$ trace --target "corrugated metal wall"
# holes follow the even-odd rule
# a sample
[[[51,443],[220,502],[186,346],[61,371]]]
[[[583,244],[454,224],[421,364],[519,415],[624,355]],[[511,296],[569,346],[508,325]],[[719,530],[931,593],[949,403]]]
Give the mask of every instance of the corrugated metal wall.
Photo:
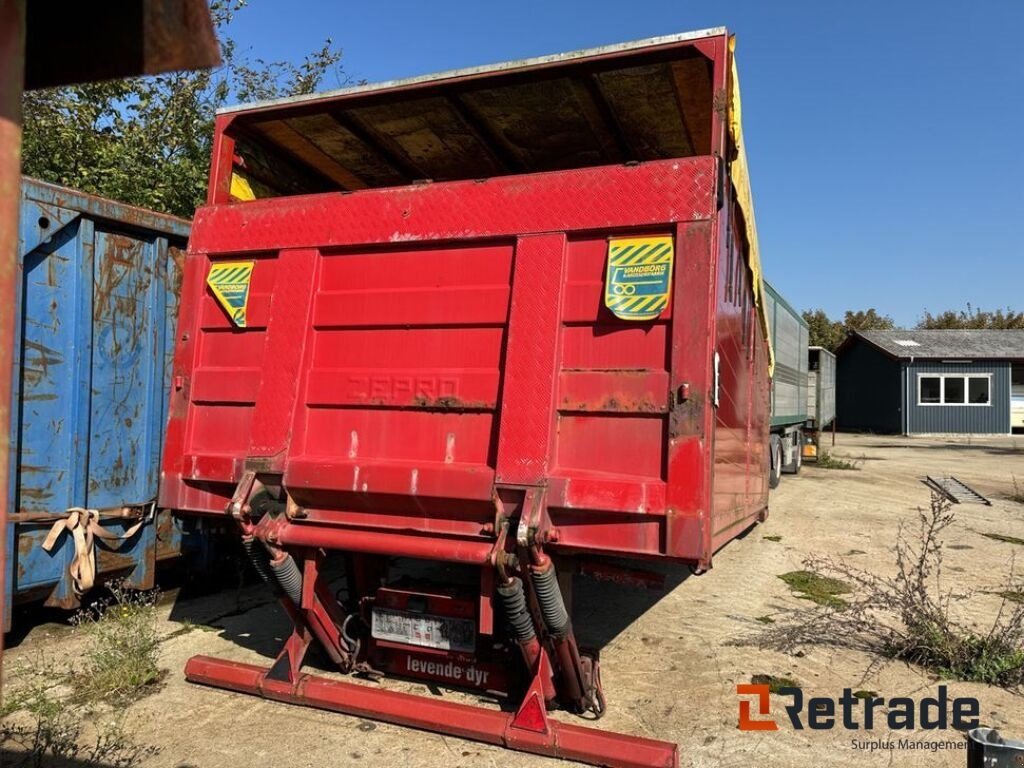
[[[903,431],[901,406],[902,402],[900,363],[860,339],[854,338],[842,351],[837,360],[837,425],[839,429],[868,431],[884,433],[899,433]]]
[[[1010,362],[980,361],[953,363],[931,361],[903,363],[901,378],[904,401],[908,403],[909,418],[903,429],[909,434],[934,433],[991,434],[1007,434],[1010,430]],[[991,374],[990,405],[918,405],[918,379],[919,375],[928,373],[945,374]]]
[[[772,383],[771,426],[798,424],[808,420],[808,350],[809,332],[808,327],[799,314],[766,282],[765,301],[775,359],[775,368]]]
[[[9,549],[6,592],[0,608],[1,623],[9,627],[10,605],[24,598],[48,596],[48,604],[69,608],[78,604],[67,572],[76,548],[65,534],[50,553],[40,548],[52,524],[73,506],[112,511],[102,524],[116,533],[127,529],[132,521],[116,519],[122,506],[140,506],[155,500],[159,484],[161,447],[166,419],[180,276],[179,262],[190,230],[187,222],[25,178],[22,184],[19,235],[19,282],[17,286],[10,466],[12,486],[9,496],[10,510],[34,518],[9,524],[6,533]],[[123,572],[132,587],[151,587],[157,544],[156,524],[152,522],[117,550],[97,541],[98,573]],[[168,515],[164,538],[175,534]]]
[[[812,347],[809,351],[809,360],[810,364],[809,379],[808,410],[815,423],[816,429],[822,429],[828,426],[836,419],[836,356],[826,350]]]

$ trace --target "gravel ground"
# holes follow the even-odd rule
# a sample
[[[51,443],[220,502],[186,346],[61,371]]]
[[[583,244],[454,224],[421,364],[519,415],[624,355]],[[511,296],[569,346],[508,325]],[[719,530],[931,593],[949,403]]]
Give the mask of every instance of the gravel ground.
[[[893,663],[874,670],[870,656],[812,646],[797,656],[730,643],[760,630],[757,618],[805,607],[776,576],[799,568],[807,554],[835,555],[882,574],[892,568],[894,542],[900,521],[911,523],[930,498],[922,476],[954,474],[991,499],[992,506],[960,505],[947,536],[944,564],[948,586],[988,590],[1000,585],[1019,546],[981,536],[992,532],[1024,539],[1024,505],[1007,500],[1015,473],[1024,485],[1024,438],[951,439],[840,435],[835,455],[857,460],[859,471],[824,470],[808,464],[798,478],[787,476],[772,496],[769,520],[721,550],[710,573],[693,577],[684,569],[665,568],[666,590],[644,591],[577,579],[575,621],[583,642],[602,646],[602,674],[610,711],[599,727],[679,742],[682,766],[964,766],[964,751],[855,747],[871,741],[963,742],[956,731],[893,733],[886,730],[793,730],[780,709],[786,698],[772,697],[778,731],[755,733],[737,730],[737,686],[758,673],[790,677],[810,696],[839,696],[844,687],[873,690],[886,697],[935,695],[940,681],[915,667]],[[160,607],[161,665],[169,671],[161,690],[133,704],[125,714],[137,740],[161,750],[145,763],[152,768],[242,766],[277,768],[334,765],[393,766],[496,766],[569,765],[460,740],[335,714],[278,704],[185,683],[181,671],[188,657],[200,653],[266,665],[289,629],[285,620],[259,584],[202,598],[166,600]],[[1024,737],[1024,702],[1019,696],[989,686],[951,682],[949,695],[978,697],[984,723]],[[14,669],[40,649],[72,657],[78,640],[63,624],[38,622],[5,655],[6,685],[16,684]],[[465,699],[461,694],[398,683],[426,695]],[[981,597],[978,615],[999,609],[997,598]]]

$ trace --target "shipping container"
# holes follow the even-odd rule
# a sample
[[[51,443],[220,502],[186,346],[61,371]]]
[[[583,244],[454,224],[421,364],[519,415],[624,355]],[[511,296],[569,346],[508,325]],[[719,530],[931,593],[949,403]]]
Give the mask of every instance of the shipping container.
[[[808,410],[809,418],[803,428],[803,458],[816,460],[818,456],[822,431],[830,427],[835,427],[836,409],[836,355],[819,346],[811,346],[808,350]]]
[[[620,559],[672,561],[707,570],[716,551],[767,514],[770,351],[730,36],[719,29],[241,107],[218,114],[208,205],[198,210],[186,258],[160,504],[183,513],[233,518],[254,565],[275,590],[296,628],[271,669],[196,656],[185,669],[193,681],[603,765],[676,765],[677,745],[605,732],[546,717],[555,702],[575,713],[603,714],[598,657],[576,645],[568,584],[577,569],[626,582],[641,578]],[[505,711],[299,674],[308,644],[317,643],[341,671],[380,672],[505,697]],[[431,580],[400,578],[396,557],[452,564]],[[339,604],[321,573],[324,559],[344,559],[348,596]]]
[[[61,608],[74,608],[90,576],[90,552],[75,545],[74,527],[93,531],[96,580],[119,576],[132,588],[151,588],[156,562],[174,556],[180,548],[181,532],[169,512],[155,508],[183,254],[189,231],[188,222],[27,178],[22,180],[19,237],[19,279],[15,307],[16,331],[10,445],[11,489],[4,627],[9,629],[13,604],[36,599]]]
[[[811,418],[809,423],[815,428],[824,429],[832,424],[836,415],[836,355],[821,347],[813,346],[809,348],[808,412]]]
[[[808,366],[809,326],[798,311],[792,307],[770,283],[765,282],[765,309],[770,331],[770,341],[774,356],[774,369],[771,384],[771,434],[769,446],[770,464],[769,485],[773,488],[779,484],[782,474],[798,474],[801,468],[803,455],[803,425],[809,419],[808,400]]]

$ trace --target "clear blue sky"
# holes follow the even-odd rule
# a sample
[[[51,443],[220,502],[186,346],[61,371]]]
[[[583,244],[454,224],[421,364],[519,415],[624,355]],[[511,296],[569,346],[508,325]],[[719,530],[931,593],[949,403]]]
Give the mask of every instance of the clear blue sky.
[[[766,276],[799,308],[822,307],[832,315],[873,306],[904,324],[913,324],[924,309],[1024,307],[1024,0],[969,0],[965,2],[726,0],[716,2],[571,0],[497,2],[441,0],[358,2],[252,0],[231,26],[238,43],[264,59],[298,59],[329,36],[344,49],[347,75],[375,81],[721,25],[737,34],[747,144]]]

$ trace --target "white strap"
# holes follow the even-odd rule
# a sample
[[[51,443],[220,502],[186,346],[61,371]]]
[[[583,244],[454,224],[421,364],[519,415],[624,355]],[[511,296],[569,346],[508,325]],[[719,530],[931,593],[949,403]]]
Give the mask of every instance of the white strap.
[[[98,510],[75,507],[67,510],[67,516],[55,522],[42,544],[43,550],[50,552],[63,532],[68,532],[72,537],[75,549],[75,555],[69,567],[69,574],[72,579],[75,594],[81,596],[95,585],[96,571],[95,538],[100,538],[116,549],[125,541],[133,537],[143,525],[144,519],[140,519],[121,534],[115,533],[102,527],[99,523],[100,515]]]

